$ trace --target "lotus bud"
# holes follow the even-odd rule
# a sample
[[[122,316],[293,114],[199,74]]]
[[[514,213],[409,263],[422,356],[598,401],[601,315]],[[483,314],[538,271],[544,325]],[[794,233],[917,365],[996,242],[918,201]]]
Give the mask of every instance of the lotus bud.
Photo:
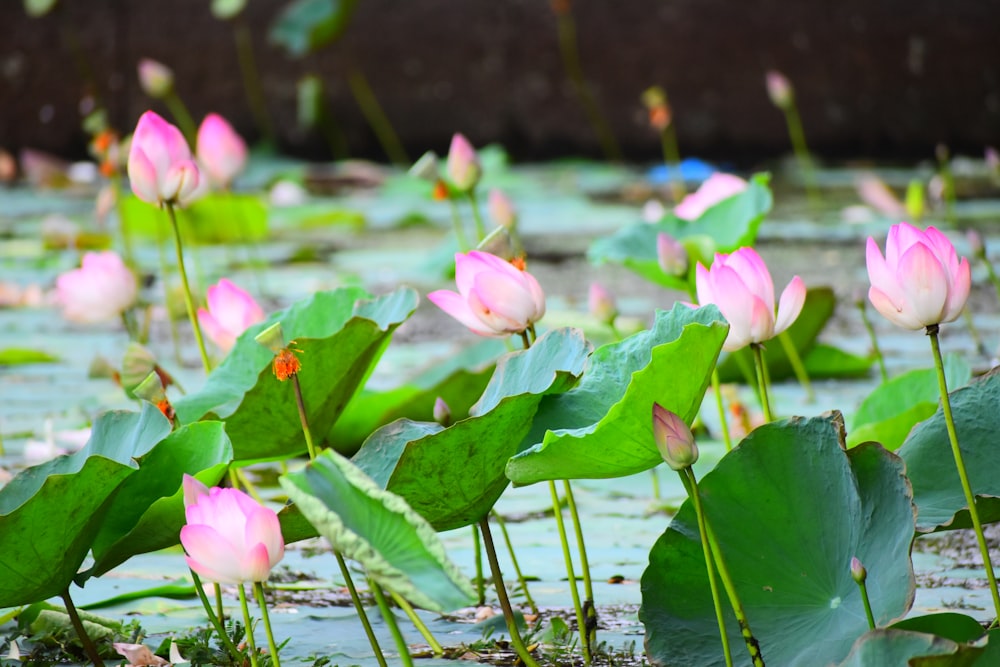
[[[408,172],[410,176],[433,183],[437,181],[439,177],[439,162],[437,154],[433,151],[427,151],[412,165]]]
[[[516,226],[517,218],[517,213],[511,201],[503,192],[498,189],[494,189],[490,191],[488,202],[488,209],[490,216],[497,225],[506,229],[511,230]]]
[[[433,408],[433,416],[434,420],[443,426],[448,427],[452,422],[452,417],[450,408],[442,397],[438,396],[435,401]]]
[[[966,231],[966,238],[972,255],[979,259],[986,259],[986,253],[985,244],[982,235],[976,230],[971,228]]]
[[[162,99],[166,97],[172,92],[174,83],[174,73],[169,67],[157,61],[148,58],[144,58],[139,61],[138,68],[138,76],[141,88],[146,94],[155,99]]]
[[[780,109],[785,110],[791,108],[794,103],[794,90],[789,80],[781,73],[775,70],[769,70],[766,74],[766,86],[769,97],[773,104]]]
[[[204,484],[191,475],[184,474],[182,484],[184,503],[185,507],[195,504],[200,496],[209,495],[209,488]]]
[[[852,557],[850,564],[851,575],[855,582],[860,585],[865,583],[867,576],[867,572],[860,560],[856,557]]]
[[[694,437],[686,423],[676,414],[662,407],[658,403],[654,403],[652,411],[654,438],[661,455],[668,466],[674,470],[679,471],[690,467],[697,461],[699,454],[698,449],[694,441]]]
[[[918,220],[922,218],[925,212],[925,200],[923,183],[917,179],[912,179],[908,185],[905,197],[904,206],[907,213],[911,219]]]
[[[482,169],[476,151],[466,138],[460,133],[456,133],[453,137],[450,145],[447,163],[447,167],[450,178],[455,187],[463,193],[472,191],[478,183],[482,174]]]
[[[673,237],[666,233],[662,232],[657,235],[657,256],[660,267],[667,275],[678,277],[686,275],[689,265],[688,253],[684,246]]]
[[[618,313],[616,302],[614,296],[601,284],[597,282],[593,282],[590,286],[588,300],[588,307],[590,314],[598,320],[606,324],[611,325],[617,317]]]

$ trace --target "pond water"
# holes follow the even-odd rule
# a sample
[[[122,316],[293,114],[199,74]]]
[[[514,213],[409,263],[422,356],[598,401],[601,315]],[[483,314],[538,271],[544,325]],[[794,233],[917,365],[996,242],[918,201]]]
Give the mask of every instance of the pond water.
[[[349,189],[335,196],[313,195],[302,205],[272,210],[267,241],[255,248],[205,245],[191,249],[194,279],[202,287],[225,275],[255,293],[272,309],[284,306],[316,290],[358,283],[377,294],[405,282],[424,294],[448,282],[433,266],[450,256],[448,210],[430,199],[424,184],[394,173],[379,188]],[[497,169],[485,185],[503,187],[518,205],[531,270],[549,294],[546,326],[581,325],[598,340],[608,335],[586,315],[587,287],[597,279],[617,295],[624,325],[649,323],[655,308],[668,308],[682,295],[651,285],[622,267],[589,265],[584,255],[590,242],[640,218],[641,204],[655,192],[638,169],[581,163]],[[79,429],[105,409],[135,407],[112,381],[87,377],[94,358],[104,357],[117,366],[127,338],[120,326],[78,327],[65,322],[52,306],[0,309],[0,349],[29,348],[55,355],[55,362],[0,366],[0,428],[4,449],[0,467],[21,469],[26,442],[45,437],[46,430]],[[820,340],[865,356],[870,345],[851,299],[866,284],[864,238],[885,233],[889,223],[875,214],[863,222],[846,222],[841,210],[858,202],[852,186],[860,170],[840,168],[823,170],[824,208],[811,209],[791,178],[780,174],[775,183],[775,209],[760,229],[758,248],[781,286],[796,273],[810,286],[829,285],[842,300]],[[663,492],[659,503],[652,499],[652,475],[575,482],[602,624],[597,638],[618,652],[642,654],[642,631],[636,615],[640,600],[639,582],[652,546],[685,496],[677,476],[662,465],[655,472]],[[335,664],[376,665],[352,608],[346,605],[336,561],[317,541],[291,546],[278,572],[273,615],[277,640],[290,639],[281,656],[291,664],[325,655]],[[62,215],[83,229],[100,231],[92,216],[94,190],[37,190],[19,187],[0,189],[0,281],[51,288],[58,273],[77,266],[78,251],[47,248],[40,238],[44,219]],[[197,598],[146,598],[102,605],[111,598],[187,578],[179,548],[135,558],[73,593],[77,603],[109,618],[138,618],[154,646],[163,638],[205,623]],[[546,485],[508,489],[496,507],[507,520],[523,572],[533,579],[529,589],[543,612],[572,617],[569,591]],[[919,586],[911,614],[957,608],[983,620],[992,617],[974,542],[960,533],[918,539],[913,557]],[[399,329],[369,384],[389,389],[477,339],[424,300],[415,315]],[[978,350],[968,327],[960,321],[943,329],[943,351],[963,354],[978,371],[988,368],[1000,342],[1000,316],[993,290],[978,266],[974,272],[973,317],[987,355]],[[773,405],[780,415],[814,415],[837,408],[849,417],[878,381],[876,366],[864,379],[815,382],[815,400],[809,401],[794,381],[776,384]],[[890,374],[927,364],[925,337],[896,328],[872,314]],[[199,386],[204,375],[182,320],[183,364],[176,361],[167,327],[155,320],[150,347],[185,389]],[[420,612],[445,646],[471,645],[492,633],[473,622],[474,608],[447,618]],[[961,223],[978,226],[989,247],[1000,241],[1000,202],[995,196],[961,201],[955,213]],[[473,572],[471,531],[463,529],[442,534],[449,556],[469,574]],[[261,187],[279,173],[302,174],[302,165],[259,160],[245,180],[248,190]],[[723,445],[703,438],[696,471],[700,478],[722,456]],[[139,264],[153,276],[158,266],[157,244],[146,241],[137,247]],[[926,174],[926,169],[881,171],[892,186]],[[392,653],[392,642],[377,613],[371,615],[384,649]],[[701,415],[710,433],[717,433],[718,417],[707,402]],[[403,619],[407,640],[418,645],[421,636]],[[150,300],[159,301],[162,287],[154,281],[146,290]],[[744,386],[737,390],[745,404],[755,410],[752,393]],[[969,254],[964,236],[952,234],[960,254]],[[501,550],[501,567],[512,575],[508,554]],[[229,590],[226,603],[236,612],[235,595]],[[0,632],[10,636],[15,626],[9,621]],[[342,221],[364,219],[364,229]],[[445,660],[427,659],[420,664],[445,664]],[[491,635],[507,634],[500,624]]]

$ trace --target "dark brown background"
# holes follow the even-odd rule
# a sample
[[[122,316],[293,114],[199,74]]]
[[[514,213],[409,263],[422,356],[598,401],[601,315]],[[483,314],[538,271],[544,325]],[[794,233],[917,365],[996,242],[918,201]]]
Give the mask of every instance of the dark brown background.
[[[637,97],[651,83],[667,86],[684,154],[744,160],[773,156],[787,150],[783,119],[766,97],[763,72],[772,67],[782,70],[795,84],[807,135],[815,151],[825,157],[931,158],[936,142],[946,142],[954,150],[980,155],[984,145],[1000,143],[1000,3],[995,0],[843,0],[838,2],[701,0],[577,0],[573,4],[584,70],[629,159],[653,159],[660,150]],[[342,42],[300,61],[268,42],[267,33],[284,2],[251,0],[243,16],[251,24],[268,103],[284,151],[317,159],[327,156],[325,143],[296,125],[296,81],[308,71],[323,75],[331,108],[350,139],[352,154],[378,158],[383,156],[344,83],[349,61],[355,63],[366,75],[412,156],[428,148],[445,149],[452,131],[464,131],[476,145],[501,141],[517,159],[537,159],[569,154],[600,155],[598,144],[564,73],[557,46],[555,20],[548,0],[363,0]],[[177,72],[177,88],[198,121],[207,111],[219,111],[251,139],[257,134],[245,100],[230,25],[211,17],[208,0],[61,0],[56,11],[40,19],[28,19],[19,0],[3,0],[0,11],[0,145],[12,151],[28,145],[70,156],[84,155],[85,138],[79,127],[79,99],[93,90],[110,109],[113,123],[129,132],[144,109],[157,107],[139,91],[134,66],[144,56],[163,61]]]

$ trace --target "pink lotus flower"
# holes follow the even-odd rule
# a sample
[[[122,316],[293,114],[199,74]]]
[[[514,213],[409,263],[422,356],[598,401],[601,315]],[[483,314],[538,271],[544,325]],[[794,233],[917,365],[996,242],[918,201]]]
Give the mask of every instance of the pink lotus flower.
[[[116,319],[135,302],[137,295],[137,282],[135,276],[116,253],[110,251],[86,253],[82,260],[81,268],[72,270],[59,276],[56,283],[56,300],[63,310],[63,316],[72,322],[85,323],[94,323]]]
[[[744,191],[748,186],[747,182],[741,178],[734,175],[718,172],[713,174],[703,182],[696,192],[687,195],[674,209],[674,214],[679,218],[690,221],[694,221],[701,217],[704,212],[716,204]]]
[[[680,471],[691,466],[697,461],[699,454],[692,432],[685,422],[676,414],[654,402],[652,411],[654,438],[657,446],[664,460],[671,469]]]
[[[185,474],[184,489],[187,524],[181,529],[180,540],[185,550],[188,565],[201,576],[212,582],[234,584],[266,581],[270,571],[284,556],[284,543],[278,519],[274,511],[259,504],[248,495],[236,489],[215,487],[208,489]]]
[[[207,291],[208,309],[198,308],[198,320],[203,332],[224,351],[231,349],[239,335],[250,326],[264,319],[264,312],[251,296],[245,291],[226,279],[221,279],[217,284],[209,287]]]
[[[428,294],[428,299],[477,334],[484,336],[500,336],[523,332],[541,318],[545,312],[545,300],[543,291],[535,278],[529,273],[494,255],[479,251],[472,251],[467,254],[456,253],[456,284],[459,292],[440,290]]]
[[[966,257],[959,261],[954,247],[944,234],[931,226],[923,231],[905,222],[891,226],[886,243],[886,254],[884,259],[876,241],[870,236],[867,241],[867,266],[871,284],[869,299],[878,312],[898,326],[914,330],[954,320],[961,314],[969,295],[971,284],[970,266]]]
[[[766,74],[766,86],[769,97],[774,105],[783,110],[788,108],[794,103],[794,90],[789,80],[782,73],[775,70],[769,70]]]
[[[589,289],[588,300],[588,308],[589,312],[594,318],[603,323],[612,324],[617,317],[618,313],[617,304],[614,295],[601,284],[597,282],[592,282]]]
[[[775,309],[773,281],[766,265],[756,251],[748,247],[743,247],[729,255],[716,254],[711,268],[707,269],[699,263],[696,270],[696,288],[700,305],[715,304],[729,323],[730,330],[722,349],[728,351],[738,350],[749,344],[769,340],[789,327],[799,315],[804,304],[806,289],[800,278],[795,275],[782,292],[776,314]]]
[[[137,69],[140,86],[147,95],[156,99],[161,99],[165,97],[172,91],[174,83],[174,74],[172,70],[162,63],[148,58],[144,58],[139,61]]]
[[[490,216],[496,224],[509,230],[515,227],[517,219],[517,213],[510,199],[500,189],[492,189],[489,194],[488,203],[488,209]]]
[[[212,113],[206,116],[198,130],[197,139],[197,157],[204,173],[212,184],[221,189],[228,189],[237,175],[244,169],[247,159],[247,147],[245,142],[226,120],[218,114]]]
[[[481,178],[482,170],[476,151],[466,138],[461,133],[456,133],[452,138],[447,159],[447,169],[452,182],[457,189],[463,192],[468,192],[475,188]]]
[[[184,205],[189,202],[197,192],[199,181],[199,170],[192,157],[189,147],[180,130],[152,111],[147,111],[140,118],[133,136],[127,166],[130,183],[133,191],[139,199],[155,205],[174,204]]]
[[[670,235],[661,231],[657,236],[657,255],[659,266],[664,273],[671,276],[682,277],[687,274],[689,266],[689,258],[687,250],[683,244]]]

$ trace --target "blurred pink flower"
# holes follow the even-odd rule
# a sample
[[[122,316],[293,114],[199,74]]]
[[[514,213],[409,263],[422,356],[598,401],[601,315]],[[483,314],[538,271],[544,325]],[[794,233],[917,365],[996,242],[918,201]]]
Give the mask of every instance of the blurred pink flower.
[[[462,134],[456,133],[452,138],[447,159],[447,169],[453,185],[462,192],[468,192],[475,188],[481,177],[482,171],[478,156],[474,148]]]
[[[145,93],[155,99],[161,99],[165,97],[172,91],[174,83],[174,74],[172,70],[162,63],[148,58],[144,58],[139,61],[137,68],[140,86]]]
[[[137,295],[137,282],[135,277],[117,254],[111,251],[85,253],[81,267],[58,276],[56,284],[56,301],[62,308],[64,317],[72,322],[83,323],[94,323],[116,319],[135,302]]]
[[[744,191],[748,186],[747,182],[741,178],[734,175],[716,172],[703,182],[696,192],[687,195],[674,209],[674,214],[679,218],[690,221],[694,221],[701,217],[704,212],[716,204]]]
[[[205,118],[199,128],[197,136],[197,157],[205,175],[213,185],[224,190],[229,188],[235,178],[245,167],[247,159],[247,147],[245,142],[226,120],[218,114],[210,113]]]
[[[795,275],[782,292],[776,314],[775,309],[773,281],[766,265],[756,251],[748,247],[743,247],[729,255],[716,254],[710,270],[699,263],[696,270],[696,286],[699,305],[715,304],[729,323],[731,328],[722,349],[735,352],[751,343],[759,343],[771,339],[789,327],[799,315],[804,304],[806,289],[800,278]]]
[[[200,326],[206,335],[224,351],[231,349],[239,335],[250,326],[264,319],[264,312],[252,297],[245,291],[228,280],[223,278],[215,285],[209,287],[207,291],[208,309],[199,308],[197,313]]]
[[[905,215],[906,209],[904,205],[896,196],[883,180],[873,174],[865,174],[858,179],[856,186],[857,193],[863,202],[881,214],[889,218],[900,219]]]
[[[186,205],[198,191],[200,173],[193,159],[189,147],[180,130],[152,111],[147,111],[140,117],[132,139],[127,168],[132,190],[139,199],[155,205],[171,204]]]
[[[523,332],[541,318],[545,312],[545,299],[543,291],[535,278],[529,273],[494,255],[479,251],[472,251],[467,254],[456,253],[456,284],[459,291],[438,290],[429,294],[428,299],[477,334],[484,336],[500,336]]]
[[[686,247],[672,236],[664,232],[660,232],[657,236],[657,255],[659,266],[664,273],[671,276],[682,277],[687,274],[689,266],[689,257]]]
[[[768,70],[765,78],[768,95],[774,105],[783,110],[788,109],[794,102],[794,90],[789,80],[782,73],[775,70]]]
[[[186,525],[181,529],[180,540],[187,554],[186,559],[189,566],[201,576],[212,582],[234,584],[263,581],[267,579],[271,570],[284,556],[284,542],[276,513],[237,489],[212,487],[207,494],[194,494],[194,501],[186,506]],[[188,482],[185,474],[185,500],[188,500]]]
[[[489,194],[488,203],[488,209],[490,216],[496,224],[509,230],[515,227],[517,219],[517,213],[510,199],[500,189],[492,189]]]
[[[599,282],[592,282],[589,289],[588,300],[588,309],[591,315],[600,322],[611,325],[617,317],[618,313],[616,301],[613,294],[609,291]]]
[[[959,261],[954,247],[944,234],[932,226],[923,231],[905,222],[891,226],[887,237],[885,258],[872,236],[867,239],[867,267],[871,284],[869,299],[878,312],[898,326],[914,330],[954,320],[961,314],[969,295],[971,284],[970,266],[966,257]]]

